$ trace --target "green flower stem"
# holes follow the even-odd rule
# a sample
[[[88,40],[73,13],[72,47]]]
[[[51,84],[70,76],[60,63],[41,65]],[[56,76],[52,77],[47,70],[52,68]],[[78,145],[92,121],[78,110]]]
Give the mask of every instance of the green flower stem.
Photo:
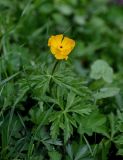
[[[52,75],[53,75],[57,66],[59,62],[60,61],[56,60],[54,66],[53,65]]]
[[[55,61],[51,74],[51,77],[49,83],[49,90],[51,93],[52,80],[52,76],[54,73],[59,62],[60,61],[56,60]]]

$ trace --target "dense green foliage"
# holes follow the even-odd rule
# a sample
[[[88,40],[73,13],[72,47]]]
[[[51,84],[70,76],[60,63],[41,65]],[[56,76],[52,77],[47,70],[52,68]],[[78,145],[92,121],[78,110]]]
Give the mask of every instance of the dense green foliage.
[[[105,0],[35,0],[0,0],[0,92],[0,160],[83,160],[123,160],[123,68],[123,7],[114,3],[109,2]],[[47,43],[49,36],[62,33],[76,41],[76,45],[74,50],[69,56],[68,61],[57,61],[50,52]]]

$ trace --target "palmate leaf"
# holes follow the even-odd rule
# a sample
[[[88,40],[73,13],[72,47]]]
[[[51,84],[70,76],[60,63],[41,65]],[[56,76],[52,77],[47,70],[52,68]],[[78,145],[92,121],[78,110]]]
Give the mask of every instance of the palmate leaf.
[[[50,130],[52,132],[50,132],[53,139],[56,139],[59,134],[59,130],[62,123],[62,113],[61,112],[59,113],[60,112],[56,112],[51,114],[53,115],[50,117],[50,120],[52,123]]]
[[[79,96],[77,95],[73,92],[72,91],[67,94],[69,95],[66,95],[66,90],[64,90],[64,94],[60,94],[62,95],[56,93],[56,96],[55,93],[53,98],[49,98],[49,102],[55,103],[54,104],[54,110],[49,118],[49,121],[52,123],[51,128],[51,134],[52,138],[57,138],[57,137],[59,134],[60,130],[63,130],[64,136],[64,142],[66,143],[68,139],[69,139],[73,132],[73,127],[77,127],[77,123],[79,123],[76,118],[77,117],[82,116],[82,117],[90,114],[94,108],[94,105],[90,104],[87,100],[83,98],[83,99]],[[61,91],[61,87],[57,87],[57,91],[58,93],[60,89]],[[64,100],[64,104],[59,102],[61,102],[61,100],[60,99]],[[48,100],[48,97],[47,98]]]
[[[45,112],[43,110],[43,103],[42,106],[38,107],[31,108],[29,112],[31,119],[32,122],[36,124],[40,124],[40,123],[42,120],[45,114]]]
[[[96,147],[94,151],[94,155],[95,155],[97,156],[93,156],[96,157],[96,160],[107,160],[110,153],[111,153],[110,150],[111,145],[111,141],[104,138],[103,138],[101,142],[100,143],[95,145],[95,147]]]
[[[25,71],[25,77],[20,83],[21,89],[31,90],[34,94],[37,99],[40,99],[45,102],[54,105],[52,113],[51,113],[49,118],[49,122],[51,125],[50,129],[50,133],[53,139],[56,139],[59,135],[61,130],[63,131],[64,135],[64,142],[66,143],[68,139],[69,139],[73,132],[73,127],[77,127],[77,123],[78,123],[75,117],[78,116],[82,116],[89,115],[92,111],[94,107],[93,105],[93,101],[90,90],[86,87],[84,85],[84,80],[80,79],[78,79],[74,73],[70,69],[66,69],[62,68],[62,70],[52,72],[53,67],[49,68],[44,67],[43,64],[41,70],[37,69],[38,70],[34,69],[34,73],[27,76],[30,72]],[[34,123],[39,123],[41,119],[40,116],[42,117],[42,113],[37,115],[40,115],[36,118],[34,112],[30,112],[31,114],[32,119]],[[43,94],[47,92],[49,94]]]
[[[90,104],[82,104],[82,103],[79,105],[73,106],[67,111],[69,112],[76,113],[83,116],[85,115],[89,115],[92,111],[92,105]]]
[[[50,158],[50,160],[61,160],[62,156],[58,151],[53,151],[55,150],[48,152],[48,154]]]
[[[75,93],[71,92],[68,94],[67,101],[67,103],[65,108],[67,111],[68,112],[76,113],[82,115],[82,116],[85,115],[89,115],[91,112],[93,108],[92,104],[88,104],[87,102],[84,102],[80,96],[76,96]],[[70,99],[71,96],[71,101]]]
[[[60,65],[61,68],[59,70],[55,71],[52,78],[54,82],[55,83],[61,87],[62,87],[74,92],[75,93],[83,97],[83,96],[87,96],[91,94],[91,91],[84,85],[87,83],[82,77],[78,77],[78,75],[73,72],[72,68],[68,67],[65,68],[61,63],[61,67]]]
[[[90,98],[91,92],[85,85],[85,80],[82,78],[77,78],[77,76],[68,66],[67,68],[62,65],[61,65],[59,70],[54,70],[54,65],[51,65],[51,67],[49,67],[44,64],[40,65],[42,66],[37,66],[37,67],[33,69],[33,73],[29,68],[24,69],[24,75],[22,79],[18,82],[20,87],[20,91],[25,90],[26,92],[30,90],[32,91],[35,97],[40,97],[46,93],[47,92],[49,92],[49,94],[54,94],[54,85],[62,87],[62,90],[66,89],[69,91],[71,91],[82,97],[86,97],[86,99]],[[61,91],[58,93],[61,94]]]
[[[67,141],[70,137],[73,132],[73,128],[70,120],[69,121],[69,116],[68,118],[67,114],[64,114],[64,142],[68,142]]]
[[[33,92],[34,92],[35,96],[39,95],[40,96],[46,92],[49,88],[49,84],[51,77],[51,68],[46,68],[45,64],[40,65],[42,66],[36,66],[38,67],[34,68],[33,72],[29,70],[31,69],[30,68],[24,69],[24,74],[22,78],[18,82],[20,90],[20,92],[26,91],[26,92],[30,90]]]
[[[118,145],[123,145],[123,134],[119,134],[121,135],[115,137],[114,140],[114,142]]]
[[[78,84],[79,79],[77,82],[74,78],[74,80],[71,79],[71,77],[68,78],[72,80],[69,81],[67,81],[64,76],[65,75],[61,75],[64,77],[53,77],[54,82],[60,86],[61,87],[68,88],[66,89],[70,90],[83,97],[84,96],[85,96],[90,93],[90,92],[87,87],[83,86],[82,83],[79,82]]]
[[[61,112],[52,113],[52,117],[51,115],[50,120],[52,123],[51,127],[50,129],[52,138],[54,139],[58,138],[57,137],[60,133],[60,129],[62,129],[64,133],[64,142],[66,143],[68,139],[69,139],[73,132],[73,126],[77,127],[75,120],[68,114],[60,111]]]
[[[117,154],[118,155],[119,155],[123,156],[123,148],[119,148]]]
[[[87,145],[83,144],[83,142],[78,142],[78,143],[74,141],[72,143],[67,145],[66,148],[66,150],[67,154],[66,154],[69,158],[70,160],[74,160],[72,159],[77,160],[96,160],[94,159],[93,159],[91,154],[89,150]]]
[[[85,133],[90,135],[91,134],[94,132],[103,134],[104,135],[109,138],[110,137],[108,133],[108,128],[106,126],[106,117],[103,115],[99,113],[97,113],[99,112],[95,110],[95,112],[93,112],[88,116],[90,117],[86,116],[87,117],[81,117],[77,118],[79,123],[79,127],[78,130],[80,134],[84,134]]]
[[[108,115],[110,127],[110,135],[111,139],[113,139],[118,130],[118,125],[117,124],[118,120],[116,116],[112,113],[110,113],[109,117]]]
[[[52,145],[57,146],[62,146],[62,142],[61,141],[57,139],[55,140],[51,139],[51,137],[48,131],[47,132],[47,127],[46,126],[42,126],[38,132],[37,133],[35,137],[34,136],[35,143],[36,141],[38,145],[40,140],[40,145],[42,145],[43,144],[47,149],[48,150],[50,151],[52,149]]]
[[[75,160],[79,160],[81,158],[85,157],[88,153],[88,146],[87,145],[83,146],[83,147],[79,149],[75,157]]]

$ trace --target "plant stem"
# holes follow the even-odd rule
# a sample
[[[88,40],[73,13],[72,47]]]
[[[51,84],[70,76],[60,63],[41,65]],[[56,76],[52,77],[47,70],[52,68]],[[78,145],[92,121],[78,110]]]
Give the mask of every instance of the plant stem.
[[[60,61],[56,60],[52,71],[52,76],[54,72],[59,62]]]
[[[51,76],[53,75],[57,66],[59,62],[60,61],[56,60],[53,67],[51,74]],[[52,81],[52,77],[51,77],[49,83],[49,91],[51,92]]]

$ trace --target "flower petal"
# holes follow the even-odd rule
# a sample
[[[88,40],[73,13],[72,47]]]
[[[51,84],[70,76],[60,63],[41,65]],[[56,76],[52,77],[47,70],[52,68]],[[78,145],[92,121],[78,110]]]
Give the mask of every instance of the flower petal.
[[[61,33],[60,35],[52,36],[49,38],[48,42],[48,46],[52,46],[56,48],[56,47],[60,46],[63,38],[63,35]]]
[[[64,39],[62,34],[59,35],[53,36],[52,36],[49,38],[48,45],[50,47],[51,53],[56,57],[54,58],[61,60],[59,59],[63,59],[67,60],[68,58],[69,53],[71,52],[75,45],[75,41],[67,37],[64,37]]]
[[[61,53],[57,53],[56,55],[55,53],[55,58],[61,60],[62,59],[66,59],[67,61],[68,56],[64,55]]]
[[[62,40],[62,44],[65,50],[66,49],[71,48],[71,51],[73,49],[75,45],[75,41],[67,37],[64,37],[63,42]]]

